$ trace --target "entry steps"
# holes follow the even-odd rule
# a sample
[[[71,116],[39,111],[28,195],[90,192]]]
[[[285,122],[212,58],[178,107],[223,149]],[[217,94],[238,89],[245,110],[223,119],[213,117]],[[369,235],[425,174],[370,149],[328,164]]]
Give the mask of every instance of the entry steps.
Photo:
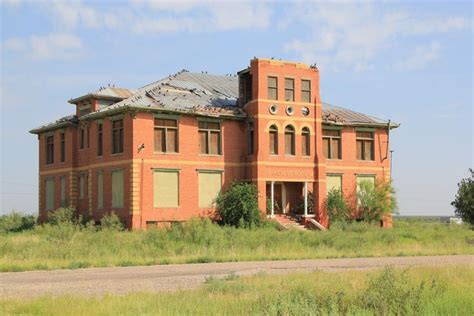
[[[293,217],[288,215],[282,214],[277,214],[279,215],[275,215],[273,219],[278,223],[281,228],[286,230],[293,229],[303,230],[307,230],[308,229],[304,225],[300,223],[296,217]]]

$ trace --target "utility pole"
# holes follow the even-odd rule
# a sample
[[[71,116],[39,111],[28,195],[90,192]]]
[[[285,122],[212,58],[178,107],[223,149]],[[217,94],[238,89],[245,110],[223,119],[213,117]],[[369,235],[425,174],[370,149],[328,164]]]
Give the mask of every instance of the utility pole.
[[[394,150],[390,150],[390,180],[392,180],[393,165],[392,161],[393,155]]]

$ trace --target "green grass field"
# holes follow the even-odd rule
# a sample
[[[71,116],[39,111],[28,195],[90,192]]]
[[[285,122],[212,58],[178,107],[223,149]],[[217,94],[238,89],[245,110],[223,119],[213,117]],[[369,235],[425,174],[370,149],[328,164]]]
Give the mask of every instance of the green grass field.
[[[0,300],[0,314],[43,315],[236,315],[420,315],[474,315],[474,269],[466,267],[446,267],[444,268],[416,268],[405,270],[387,268],[383,270],[368,272],[357,271],[332,273],[328,272],[301,273],[282,276],[267,275],[239,278],[232,275],[225,279],[211,279],[202,287],[196,290],[181,291],[172,293],[141,293],[118,296],[107,295],[103,297],[90,298],[80,297],[44,297],[31,300]]]
[[[194,220],[182,225],[177,225],[168,230],[156,230],[129,232],[80,230],[72,226],[37,226],[33,229],[21,232],[0,234],[0,271],[16,271],[71,268],[165,264],[174,263],[185,263],[291,259],[389,256],[474,254],[474,231],[464,226],[451,226],[434,222],[414,221],[395,221],[394,229],[383,229],[361,223],[352,224],[342,228],[334,228],[327,232],[315,231],[279,231],[273,226],[249,230],[218,226],[207,220]]]

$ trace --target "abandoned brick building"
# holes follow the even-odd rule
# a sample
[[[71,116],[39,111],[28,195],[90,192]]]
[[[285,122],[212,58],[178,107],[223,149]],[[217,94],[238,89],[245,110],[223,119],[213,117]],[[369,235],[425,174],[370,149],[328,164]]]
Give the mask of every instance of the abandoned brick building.
[[[399,126],[390,122],[322,102],[319,91],[319,72],[317,68],[302,63],[256,58],[250,61],[250,66],[236,75],[218,76],[205,73],[192,73],[184,70],[138,89],[127,89],[108,86],[68,101],[75,106],[75,113],[31,130],[39,138],[39,218],[44,221],[48,212],[62,206],[71,206],[79,213],[100,221],[103,215],[114,211],[132,230],[214,214],[213,200],[219,192],[234,180],[250,181],[256,184],[259,192],[258,204],[260,210],[270,216],[278,214],[298,214],[303,220],[313,218],[326,227],[329,223],[323,205],[327,190],[340,187],[348,197],[357,189],[357,183],[363,180],[374,181],[388,179],[390,175],[389,142],[390,129]],[[308,194],[311,190],[313,200],[314,210],[309,207]],[[391,218],[386,217],[384,226],[391,226]]]

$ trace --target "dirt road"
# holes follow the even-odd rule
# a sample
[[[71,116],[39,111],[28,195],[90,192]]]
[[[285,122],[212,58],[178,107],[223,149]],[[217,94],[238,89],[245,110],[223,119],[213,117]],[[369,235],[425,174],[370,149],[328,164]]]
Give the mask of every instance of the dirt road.
[[[431,266],[465,265],[474,266],[474,255],[460,255],[456,256],[391,257],[368,258],[327,259],[307,260],[269,261],[219,263],[193,264],[108,268],[93,268],[74,270],[64,270],[0,273],[0,293],[3,298],[32,298],[44,295],[84,295],[123,294],[141,291],[173,291],[181,289],[189,289],[199,287],[209,276],[222,277],[232,273],[239,275],[251,275],[260,272],[271,274],[282,274],[301,271],[313,271],[318,270],[327,271],[375,269],[389,265],[396,267]]]

